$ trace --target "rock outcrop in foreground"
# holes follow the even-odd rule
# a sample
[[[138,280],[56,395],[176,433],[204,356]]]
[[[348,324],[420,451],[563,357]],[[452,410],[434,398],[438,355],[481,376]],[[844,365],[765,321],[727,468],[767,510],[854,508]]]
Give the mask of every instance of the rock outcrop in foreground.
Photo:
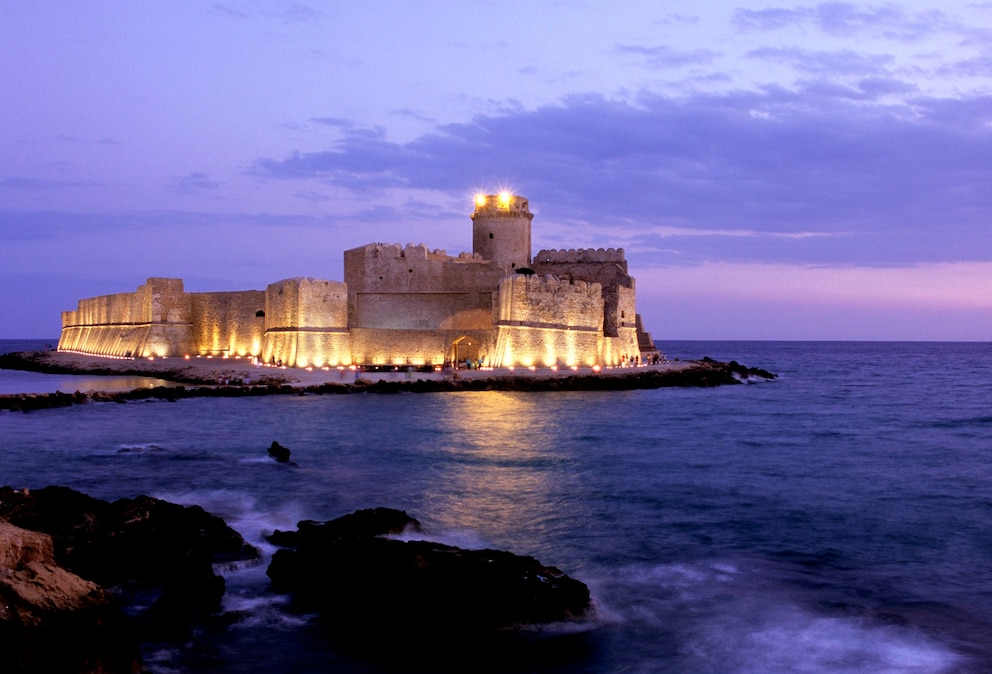
[[[196,506],[185,507],[145,496],[106,502],[61,486],[30,491],[1,487],[0,498],[0,671],[117,674],[142,672],[141,644],[188,641],[195,625],[222,625],[216,619],[225,583],[213,570],[213,564],[255,559],[259,553],[219,519]],[[274,591],[290,593],[297,609],[321,616],[332,642],[374,659],[387,652],[410,657],[411,649],[427,659],[432,669],[445,668],[469,646],[489,656],[534,658],[534,649],[522,655],[521,644],[532,647],[533,629],[564,623],[581,624],[591,619],[590,592],[584,584],[532,558],[496,550],[467,550],[423,540],[399,540],[385,535],[420,530],[419,523],[402,511],[378,508],[358,511],[329,522],[300,521],[296,532],[274,532],[269,539],[279,547],[267,571]],[[487,663],[470,665],[476,672]]]
[[[24,529],[0,520],[0,642],[3,646],[0,656],[0,672],[138,672],[142,666],[136,638],[126,618],[105,590],[60,566],[55,560],[52,538],[45,534]]]
[[[1,487],[0,496],[0,575],[4,609],[0,607],[0,629],[5,647],[0,653],[0,671],[131,672],[139,665],[139,641],[188,639],[192,625],[218,611],[225,586],[224,579],[212,570],[215,563],[257,559],[259,553],[217,517],[196,506],[185,507],[146,496],[106,502],[61,486],[31,491]],[[126,619],[120,608],[138,593],[157,598],[133,619]]]
[[[276,551],[267,572],[277,590],[292,593],[298,609],[318,613],[338,633],[375,643],[381,639],[424,641],[479,638],[500,631],[588,619],[591,609],[589,588],[556,568],[542,565],[536,559],[496,550],[468,550],[428,541],[387,538],[383,535],[420,530],[420,524],[404,512],[383,508],[359,511],[329,522],[302,521],[297,532],[275,532],[269,540],[287,548]]]

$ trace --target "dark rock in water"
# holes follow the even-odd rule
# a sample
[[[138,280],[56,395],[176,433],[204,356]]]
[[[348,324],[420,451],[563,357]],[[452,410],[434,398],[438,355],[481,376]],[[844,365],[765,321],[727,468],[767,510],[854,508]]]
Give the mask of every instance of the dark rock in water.
[[[289,449],[281,445],[277,441],[273,441],[268,450],[269,456],[280,462],[285,463],[289,461],[290,455],[291,453]]]
[[[276,551],[267,572],[277,591],[291,592],[299,609],[318,612],[338,631],[366,639],[372,634],[421,642],[426,639],[471,638],[508,629],[584,619],[591,610],[589,588],[553,567],[545,566],[533,558],[496,550],[467,550],[438,543],[380,538],[378,534],[403,528],[403,523],[417,522],[404,513],[385,509],[359,512],[327,523],[301,522],[297,534],[275,538],[295,548]]]
[[[733,360],[725,365],[731,372],[738,375],[743,378],[757,378],[769,380],[777,378],[777,376],[769,371],[764,369],[744,366],[740,364],[737,361]]]
[[[197,506],[186,507],[145,496],[108,503],[64,487],[50,487],[29,492],[3,487],[0,491],[0,517],[20,527],[46,533],[53,538],[55,561],[79,576],[122,593],[150,591],[159,598],[138,617],[143,636],[170,639],[181,638],[189,632],[191,621],[205,617],[217,610],[224,591],[224,579],[213,572],[213,563],[257,559],[258,553],[220,519]]]
[[[0,520],[0,644],[0,672],[99,672],[104,674],[137,672],[142,669],[137,640],[124,614],[112,601],[110,595],[96,584],[79,577],[58,565],[55,560],[51,536],[38,532],[30,531]]]
[[[409,531],[421,532],[420,522],[403,511],[381,507],[357,511],[328,522],[319,522],[311,520],[299,521],[296,532],[276,531],[266,538],[272,543],[284,547],[304,547],[310,549],[322,549],[341,540],[370,538]]]

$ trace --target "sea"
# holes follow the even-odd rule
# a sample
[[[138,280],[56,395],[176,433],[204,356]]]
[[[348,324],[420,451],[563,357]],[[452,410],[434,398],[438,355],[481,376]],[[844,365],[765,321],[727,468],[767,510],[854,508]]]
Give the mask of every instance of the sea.
[[[68,486],[105,500],[146,494],[217,513],[264,553],[263,564],[223,569],[228,586],[223,608],[237,617],[221,628],[203,627],[185,644],[146,644],[145,657],[152,672],[328,672],[481,671],[579,673],[976,673],[992,671],[992,343],[766,342],[659,342],[669,359],[715,358],[773,371],[779,378],[736,386],[601,392],[478,392],[280,396],[86,404],[60,409],[0,413],[0,483],[17,487]],[[492,547],[532,556],[588,584],[596,613],[585,625],[552,627],[507,653],[463,653],[442,635],[422,653],[395,653],[385,640],[379,653],[354,652],[325,633],[314,616],[293,613],[286,597],[270,591],[264,568],[273,551],[264,534],[378,505],[402,509],[423,522],[425,537],[470,548]],[[272,440],[292,449],[291,464],[277,464],[266,455]],[[0,351],[42,347],[50,341],[0,342]],[[30,375],[38,387],[65,385],[56,375]],[[27,374],[0,370],[3,389]]]

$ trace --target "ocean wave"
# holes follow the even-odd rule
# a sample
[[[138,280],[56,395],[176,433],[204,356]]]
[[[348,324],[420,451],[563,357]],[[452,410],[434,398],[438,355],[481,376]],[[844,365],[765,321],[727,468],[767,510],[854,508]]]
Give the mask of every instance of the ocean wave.
[[[398,534],[393,534],[385,537],[406,542],[413,541],[426,541],[471,550],[480,550],[492,547],[492,544],[488,542],[477,532],[469,530],[452,530],[437,532],[421,532],[408,530]]]
[[[122,444],[118,446],[116,454],[128,454],[135,455],[140,454],[168,452],[169,451],[165,446],[153,443],[135,443],[131,444]]]
[[[721,615],[711,616],[698,625],[687,643],[693,659],[700,663],[700,671],[745,672],[801,671],[812,673],[935,674],[954,671],[964,663],[964,657],[911,628],[874,624],[864,619],[818,615],[793,605],[774,603],[765,605],[753,599],[727,607]]]
[[[639,635],[637,651],[627,654],[647,672],[660,651],[674,650],[680,653],[677,667],[667,653],[664,668],[669,671],[721,674],[756,672],[802,671],[811,674],[829,673],[934,674],[955,672],[968,662],[964,656],[911,625],[894,625],[866,615],[830,615],[802,605],[793,597],[794,591],[761,577],[760,562],[706,561],[631,566],[612,573],[601,569],[596,580],[589,583],[606,619],[622,624],[626,630]]]

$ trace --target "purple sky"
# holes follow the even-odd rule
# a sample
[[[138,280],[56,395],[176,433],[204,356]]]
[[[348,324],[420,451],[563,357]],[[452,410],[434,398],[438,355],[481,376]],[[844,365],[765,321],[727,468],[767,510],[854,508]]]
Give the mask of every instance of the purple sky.
[[[472,194],[508,188],[531,199],[534,252],[541,248],[623,247],[638,285],[638,309],[659,345],[674,339],[851,339],[992,340],[992,2],[806,3],[694,3],[508,2],[228,3],[46,2],[5,3],[0,12],[0,284],[0,338],[57,338],[62,312],[82,297],[133,290],[150,276],[182,277],[189,291],[257,289],[292,275],[342,280],[342,250],[373,241],[426,244],[452,254],[471,249]]]

